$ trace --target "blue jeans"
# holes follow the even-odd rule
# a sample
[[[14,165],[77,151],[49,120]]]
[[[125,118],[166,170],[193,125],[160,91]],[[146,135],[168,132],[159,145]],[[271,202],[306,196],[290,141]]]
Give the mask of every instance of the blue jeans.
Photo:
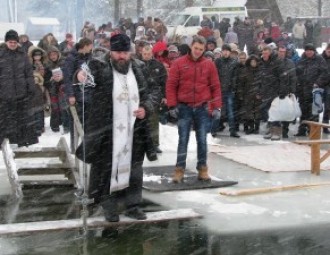
[[[187,149],[192,125],[193,125],[196,133],[197,147],[197,169],[199,169],[203,166],[207,166],[207,134],[210,129],[210,118],[208,113],[207,104],[199,107],[191,107],[185,104],[178,104],[178,126],[179,142],[177,152],[177,161],[176,166],[185,169],[186,167]]]
[[[235,131],[235,127],[234,110],[234,96],[233,92],[229,91],[225,91],[227,92],[223,92],[223,102],[225,105],[226,112],[228,120],[229,128],[230,131]]]

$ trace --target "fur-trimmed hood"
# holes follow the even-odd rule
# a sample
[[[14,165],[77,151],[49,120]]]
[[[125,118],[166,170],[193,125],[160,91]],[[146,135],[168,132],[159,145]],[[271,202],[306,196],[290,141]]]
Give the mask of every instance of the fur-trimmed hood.
[[[39,51],[43,54],[42,55],[41,61],[44,65],[47,61],[47,56],[46,52],[42,49],[38,47],[34,46],[30,46],[28,50],[28,56],[31,64],[33,64],[33,57],[32,59],[33,54],[37,51]]]

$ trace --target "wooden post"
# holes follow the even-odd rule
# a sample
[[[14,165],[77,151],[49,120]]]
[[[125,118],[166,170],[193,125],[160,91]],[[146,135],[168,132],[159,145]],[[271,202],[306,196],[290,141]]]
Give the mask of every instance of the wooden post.
[[[320,144],[312,144],[311,147],[311,171],[313,174],[320,175]],[[310,140],[317,140],[321,138],[321,131],[322,127],[318,125],[309,124],[310,131],[309,136]]]

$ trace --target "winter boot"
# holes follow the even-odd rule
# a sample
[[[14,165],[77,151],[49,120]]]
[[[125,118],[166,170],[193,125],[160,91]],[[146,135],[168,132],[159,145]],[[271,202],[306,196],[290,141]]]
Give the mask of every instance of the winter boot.
[[[200,167],[198,170],[197,168],[198,172],[198,180],[203,181],[210,181],[211,179],[209,175],[208,174],[208,168],[207,166],[204,166]]]
[[[254,120],[254,134],[259,134],[260,125],[260,121],[258,120]]]
[[[296,134],[294,135],[298,137],[303,137],[307,136],[307,129],[305,125],[300,125],[298,129],[298,133]]]
[[[246,121],[244,121],[243,127],[245,128],[243,129],[245,133],[247,132],[249,128],[247,119]]]
[[[274,132],[274,127],[270,127],[268,131],[263,137],[265,139],[271,139]]]
[[[272,142],[273,141],[277,141],[281,140],[282,131],[282,127],[275,126],[274,128],[273,126],[273,133],[271,137]]]
[[[182,183],[183,181],[184,173],[184,169],[181,167],[176,167],[174,171],[174,176],[173,174],[172,181],[175,183]]]
[[[111,222],[118,222],[119,220],[119,214],[117,210],[117,204],[110,201],[112,200],[108,199],[101,202],[102,209],[103,207],[104,214],[106,221]]]
[[[282,138],[288,138],[289,126],[290,123],[288,122],[282,122]]]
[[[137,206],[133,206],[133,207],[127,209],[125,213],[125,214],[127,217],[139,220],[145,220],[147,217],[145,213],[144,213],[142,209]]]
[[[247,123],[248,128],[247,129],[245,132],[245,134],[249,135],[250,134],[254,133],[254,121],[252,120],[248,120]]]

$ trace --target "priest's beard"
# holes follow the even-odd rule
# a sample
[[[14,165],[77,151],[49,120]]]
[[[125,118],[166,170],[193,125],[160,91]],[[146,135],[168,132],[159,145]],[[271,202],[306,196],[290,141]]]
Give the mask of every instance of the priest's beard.
[[[130,60],[118,60],[112,59],[111,62],[113,66],[113,68],[117,71],[122,74],[127,74],[130,66]]]

